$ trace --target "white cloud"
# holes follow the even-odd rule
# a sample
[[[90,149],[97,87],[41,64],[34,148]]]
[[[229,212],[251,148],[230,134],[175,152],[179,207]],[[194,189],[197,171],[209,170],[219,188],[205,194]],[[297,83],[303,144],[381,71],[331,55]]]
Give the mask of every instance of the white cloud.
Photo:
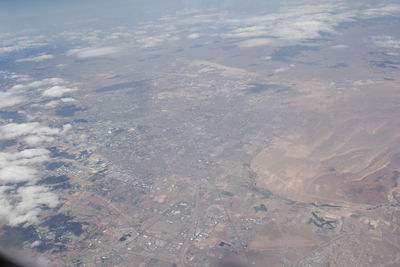
[[[34,148],[32,149],[26,149],[19,152],[10,153],[8,152],[0,152],[0,167],[8,166],[9,165],[21,165],[32,164],[41,163],[47,160],[48,160],[49,151],[45,149],[39,148]]]
[[[65,93],[72,92],[78,89],[74,88],[69,88],[59,85],[67,82],[60,78],[49,78],[35,81],[31,81],[30,77],[25,75],[9,74],[5,74],[6,78],[15,79],[19,82],[29,82],[16,84],[7,90],[0,92],[0,108],[4,108],[11,107],[18,104],[25,103],[28,99],[26,95],[27,90],[39,88],[44,87],[54,86],[49,88],[43,92],[43,96],[52,97],[62,97]]]
[[[379,7],[377,7],[365,9],[360,12],[360,16],[363,18],[372,18],[385,16],[390,15],[398,15],[396,14],[400,13],[400,5],[396,4],[390,4],[386,5],[383,5]]]
[[[255,16],[246,18],[229,20],[228,22],[233,25],[247,25],[246,27],[240,26],[234,29],[228,33],[221,36],[232,38],[244,38],[260,36],[270,36],[282,40],[289,40],[296,41],[320,37],[320,32],[333,32],[335,26],[342,22],[348,21],[352,20],[350,16],[343,16],[344,13],[343,8],[340,4],[336,5],[329,5],[325,4],[321,5],[316,4],[312,6],[307,5],[292,7],[281,12],[259,16]],[[339,15],[331,14],[332,10],[337,11]]]
[[[14,79],[15,79],[19,82],[27,82],[33,79],[27,75],[22,75],[13,73],[9,73],[11,74],[7,75],[7,78]]]
[[[71,97],[66,97],[64,98],[63,98],[51,101],[45,104],[44,107],[49,108],[53,108],[57,106],[62,103],[70,103],[77,102],[77,100]]]
[[[59,200],[58,196],[50,191],[52,189],[37,184],[41,177],[39,172],[36,167],[50,160],[50,151],[42,148],[33,148],[15,152],[0,152],[0,219],[13,227],[22,224],[29,225],[37,222],[39,214],[44,207],[53,208],[59,204]],[[66,133],[71,128],[70,124],[65,125],[62,130],[43,126],[36,122],[32,123],[17,124],[11,123],[0,127],[0,134],[1,138],[6,138],[24,137],[24,141],[33,145],[38,145],[44,141],[48,141],[53,135]]]
[[[196,33],[191,33],[193,34],[189,34],[187,37],[187,38],[192,39],[198,39],[200,36],[200,34]]]
[[[31,185],[25,186],[15,189],[15,187],[9,187],[4,186],[0,187],[0,218],[12,226],[16,226],[20,224],[29,225],[38,221],[38,216],[43,207],[54,208],[59,204],[59,199],[54,193],[50,192],[47,187],[35,185]],[[11,188],[15,190],[6,192]]]
[[[46,142],[50,142],[54,141],[54,137],[50,136],[36,135],[31,135],[24,137],[23,140],[27,145],[32,146],[36,146]]]
[[[20,137],[22,138],[21,141],[31,146],[36,146],[46,142],[52,142],[57,135],[63,134],[70,128],[69,124],[64,125],[62,129],[56,128],[52,128],[44,126],[37,122],[32,122],[28,123],[23,123],[19,124],[15,123],[11,123],[4,125],[0,127],[0,139],[10,139]]]
[[[50,191],[52,189],[37,184],[41,177],[39,172],[35,167],[40,164],[49,161],[49,157],[50,151],[42,148],[35,148],[33,149],[27,149],[17,152],[0,152],[0,220],[5,222],[9,225],[16,226],[20,224],[29,225],[38,221],[38,215],[44,207],[53,208],[59,204],[58,196]]]
[[[276,43],[283,42],[289,42],[293,43],[306,42],[311,39],[317,39],[322,37],[322,33],[332,33],[336,32],[336,27],[343,23],[356,21],[360,19],[372,18],[398,14],[400,13],[400,5],[387,5],[379,7],[359,9],[356,8],[352,9],[342,3],[334,4],[321,4],[317,3],[313,5],[307,5],[291,6],[276,13],[257,16],[228,19],[223,23],[232,29],[220,35],[222,38],[239,39],[256,38],[248,40],[249,43],[238,42],[238,46],[243,47],[254,47],[252,43],[257,44],[258,41],[251,40],[260,40],[263,38],[276,38]]]
[[[44,105],[45,108],[55,108],[57,106],[61,103],[63,103],[59,100],[54,100],[49,102]]]
[[[255,37],[268,35],[268,28],[267,30],[266,26],[260,25],[254,25],[256,26],[244,27],[239,27],[235,29],[228,33],[222,35],[223,37],[234,38],[242,38]]]
[[[64,124],[62,129],[61,134],[65,134],[71,130],[72,129],[72,125],[70,124]]]
[[[34,48],[43,46],[48,45],[48,43],[43,41],[43,40],[42,36],[34,37],[36,38],[25,36],[20,36],[22,37],[11,38],[13,39],[6,40],[2,42],[4,45],[0,47],[0,53],[6,53],[18,51],[30,48]]]
[[[238,43],[238,47],[249,48],[261,46],[270,45],[274,43],[274,41],[273,39],[261,38],[255,38],[257,39],[252,39],[243,41]]]
[[[274,73],[281,73],[287,71],[287,69],[285,68],[278,68],[274,70]]]
[[[118,40],[116,41],[124,40],[129,41],[132,35],[126,32],[113,32],[108,35],[107,35],[105,39],[108,40]]]
[[[397,40],[390,36],[375,36],[371,38],[375,46],[381,48],[385,48],[400,49],[400,40]]]
[[[122,50],[121,49],[120,47],[113,47],[109,46],[107,47],[90,47],[74,49],[67,51],[67,55],[70,56],[76,56],[80,58],[88,58],[93,57],[104,56],[114,54]]]
[[[40,54],[40,55],[32,57],[24,58],[16,60],[16,62],[40,62],[49,59],[53,59],[54,57],[53,55],[49,54]]]
[[[66,97],[59,100],[63,101],[61,102],[68,103],[77,102],[77,100],[71,97]]]
[[[337,44],[339,45],[335,45],[331,46],[331,48],[336,49],[345,49],[350,47],[347,45],[341,44]]]
[[[50,152],[46,149],[36,148],[34,149],[27,149],[17,152],[0,152],[0,220],[4,221],[11,226],[16,226],[20,224],[28,225],[37,222],[39,214],[44,207],[53,208],[57,206],[59,202],[58,196],[51,192],[48,187],[37,185],[40,175],[39,171],[34,168],[38,165],[48,161]],[[21,185],[22,181],[27,184]]]
[[[69,123],[60,128],[55,128],[49,127],[38,122],[28,122],[26,123],[11,123],[0,126],[0,140],[11,139],[17,138],[19,143],[24,143],[34,148],[13,152],[9,152],[12,148],[8,148],[8,152],[4,152],[0,152],[0,221],[12,226],[23,225],[29,225],[38,222],[40,213],[43,208],[55,208],[59,203],[59,199],[57,195],[51,192],[51,188],[37,184],[42,177],[38,167],[51,159],[49,150],[37,147],[46,142],[52,142],[57,136],[66,134],[72,127]],[[28,76],[4,72],[0,73],[7,78],[16,80],[20,83],[13,86],[7,90],[0,93],[0,108],[13,106],[27,101],[27,92],[34,96],[34,90],[42,92],[42,96],[49,97],[61,97],[65,94],[78,89],[70,88],[63,85],[67,82],[60,78],[51,78],[34,81]],[[66,102],[76,101],[72,98],[66,97],[55,101]]]
[[[153,37],[145,37],[147,38],[138,39],[137,42],[138,43],[144,48],[151,48],[156,46],[164,42],[165,40],[161,38]]]
[[[174,41],[179,40],[179,36],[172,33],[167,32],[163,32],[162,34],[156,35],[140,38],[135,41],[142,47],[145,48],[152,48],[157,46],[165,42],[170,41]]]
[[[188,39],[195,39],[200,37],[201,29],[207,28],[207,37],[213,37],[217,36],[234,41],[241,45],[240,41],[248,39],[273,39],[277,41],[273,45],[281,45],[303,43],[309,43],[314,39],[323,38],[325,33],[335,33],[338,26],[346,22],[355,22],[359,20],[398,14],[400,10],[400,5],[396,4],[388,5],[370,3],[370,8],[365,8],[365,5],[357,3],[350,5],[343,1],[334,2],[321,0],[308,5],[308,1],[299,1],[293,4],[285,5],[277,12],[254,16],[233,16],[228,12],[216,12],[212,10],[197,11],[190,15],[184,12],[179,12],[163,17],[156,21],[150,21],[138,24],[137,28],[131,29],[121,27],[115,28],[110,31],[99,31],[65,32],[61,34],[63,38],[85,42],[88,47],[73,49],[66,54],[84,58],[109,55],[119,52],[124,47],[130,47],[135,43],[142,48],[155,48],[166,42],[179,40],[183,38]]]
[[[37,171],[30,166],[49,160],[49,151],[45,149],[27,149],[20,152],[11,153],[1,152],[0,155],[0,183],[3,184],[8,183],[31,182],[35,181],[38,177],[37,176]]]
[[[8,139],[15,138],[21,136],[32,135],[45,136],[49,136],[56,135],[60,133],[60,130],[56,128],[50,128],[46,126],[44,126],[37,122],[31,122],[29,123],[21,123],[23,124],[11,123],[7,124],[0,127],[0,139]]]
[[[42,94],[42,96],[49,97],[60,97],[67,93],[76,91],[78,89],[74,88],[70,88],[63,86],[53,86],[53,87],[46,89]]]
[[[0,170],[0,181],[3,183],[8,183],[12,182],[14,183],[30,181],[36,178],[38,172],[34,169],[26,166],[10,165],[12,166],[7,166],[1,169]]]
[[[45,86],[62,84],[65,83],[65,80],[56,77],[54,78],[47,78],[42,80],[34,81],[30,83],[26,84],[18,84],[11,87],[12,92],[13,91],[24,90],[33,88],[37,88]]]
[[[26,98],[17,93],[9,92],[0,92],[0,108],[4,108],[9,107],[22,103],[26,100]]]

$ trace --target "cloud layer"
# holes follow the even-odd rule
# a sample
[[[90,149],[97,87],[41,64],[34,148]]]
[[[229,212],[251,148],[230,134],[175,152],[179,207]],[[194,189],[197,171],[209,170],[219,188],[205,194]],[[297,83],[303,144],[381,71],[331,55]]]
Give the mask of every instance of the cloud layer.
[[[42,186],[36,184],[40,178],[40,174],[35,167],[49,160],[49,151],[45,149],[36,148],[38,149],[26,149],[19,152],[0,152],[0,219],[13,227],[22,223],[29,224],[37,222],[40,213],[43,207],[54,208],[60,203],[57,195],[49,191],[49,188]]]
[[[48,42],[44,40],[42,36],[33,37],[31,36],[21,36],[17,37],[8,39],[2,41],[2,43],[0,47],[0,54],[5,53],[9,53],[23,50],[33,48],[41,47],[49,44],[48,43]]]
[[[0,152],[0,220],[11,226],[24,225],[29,225],[38,222],[41,211],[45,208],[56,208],[60,203],[59,197],[48,187],[38,184],[44,175],[43,171],[38,171],[43,169],[43,164],[51,160],[49,151],[41,146],[46,143],[51,143],[71,129],[71,125],[67,124],[60,128],[49,127],[42,122],[34,121],[30,121],[22,123],[17,123],[13,122],[0,125],[0,140],[17,140],[17,146],[7,148],[7,151]],[[65,86],[68,82],[59,78],[50,78],[34,81],[28,76],[2,72],[1,74],[8,79],[14,80],[18,82],[3,92],[0,92],[0,110],[4,108],[11,108],[23,103],[25,109],[30,107],[28,106],[39,105],[35,102],[43,101],[43,97],[57,99],[53,101],[59,101],[57,98],[63,95],[77,90],[76,88],[70,88]],[[16,147],[22,148],[22,151]]]
[[[396,49],[400,49],[400,40],[394,39],[393,37],[385,35],[386,36],[376,36],[372,37],[373,44],[377,47],[379,48]]]
[[[70,93],[77,91],[77,88],[72,87],[68,87],[66,81],[62,79],[57,77],[40,80],[32,81],[29,77],[13,74],[11,75],[7,75],[11,78],[22,82],[24,83],[18,83],[14,85],[2,92],[0,92],[0,109],[5,108],[12,107],[19,104],[25,104],[28,100],[28,93],[33,94],[37,93],[44,97],[51,98],[58,98]]]
[[[76,88],[70,88],[63,86],[54,86],[45,90],[42,94],[43,96],[48,97],[60,97],[67,93],[73,92],[77,90]]]
[[[122,49],[118,47],[113,47],[107,46],[109,47],[90,47],[74,49],[67,51],[67,55],[70,56],[76,56],[80,58],[88,58],[102,56],[114,54],[120,51]]]
[[[24,58],[16,60],[16,62],[40,62],[46,60],[55,58],[54,57],[54,56],[50,54],[39,54],[41,55],[30,57]]]
[[[322,38],[324,33],[335,33],[338,26],[343,23],[348,22],[354,22],[361,19],[368,19],[392,15],[400,14],[400,5],[388,5],[377,7],[355,9],[351,9],[342,2],[331,4],[318,2],[312,5],[304,5],[291,7],[284,9],[277,13],[227,20],[227,23],[232,29],[225,33],[221,34],[221,37],[231,39],[250,39],[246,41],[239,41],[238,45],[241,47],[253,47],[252,43],[258,45],[263,43],[260,38],[264,37],[273,38],[278,43],[297,43]],[[264,41],[264,45],[269,45],[274,42]]]

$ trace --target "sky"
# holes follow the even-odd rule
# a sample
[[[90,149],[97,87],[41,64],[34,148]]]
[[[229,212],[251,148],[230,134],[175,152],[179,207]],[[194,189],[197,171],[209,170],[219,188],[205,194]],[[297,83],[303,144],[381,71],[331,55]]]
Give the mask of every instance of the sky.
[[[215,9],[238,13],[253,12],[261,10],[269,12],[276,11],[283,2],[278,0],[269,1],[253,0],[250,5],[247,1],[231,0],[222,0],[218,1],[210,0],[144,0],[75,0],[64,1],[60,0],[39,0],[35,1],[25,0],[4,0],[0,2],[0,30],[5,31],[20,31],[29,28],[33,28],[45,31],[64,28],[91,26],[104,27],[136,23],[138,21],[143,20],[154,19],[163,14],[180,9]]]
[[[77,0],[63,1],[48,1],[44,0],[34,1],[23,1],[25,0],[10,1],[0,2],[1,18],[2,22],[1,27],[3,31],[13,30],[22,30],[33,27],[43,31],[73,27],[94,26],[106,27],[108,25],[116,25],[122,22],[120,21],[129,22],[133,21],[140,17],[150,16],[146,10],[146,1],[138,0],[134,2],[126,0],[109,1],[99,0],[95,1],[91,0],[75,1]],[[158,9],[152,9],[153,14]],[[157,4],[155,7],[161,6]],[[138,7],[140,5],[140,13]]]

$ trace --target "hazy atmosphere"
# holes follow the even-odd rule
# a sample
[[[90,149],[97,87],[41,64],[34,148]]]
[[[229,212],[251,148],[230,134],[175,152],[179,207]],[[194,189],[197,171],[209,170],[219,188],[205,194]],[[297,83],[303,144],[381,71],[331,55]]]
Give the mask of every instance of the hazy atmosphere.
[[[396,1],[315,1],[157,0],[87,0],[53,1],[3,0],[0,4],[0,250],[30,266],[35,263],[39,266],[144,266],[176,267],[217,266],[305,266],[380,266],[400,266],[400,133],[400,76],[400,3]]]

